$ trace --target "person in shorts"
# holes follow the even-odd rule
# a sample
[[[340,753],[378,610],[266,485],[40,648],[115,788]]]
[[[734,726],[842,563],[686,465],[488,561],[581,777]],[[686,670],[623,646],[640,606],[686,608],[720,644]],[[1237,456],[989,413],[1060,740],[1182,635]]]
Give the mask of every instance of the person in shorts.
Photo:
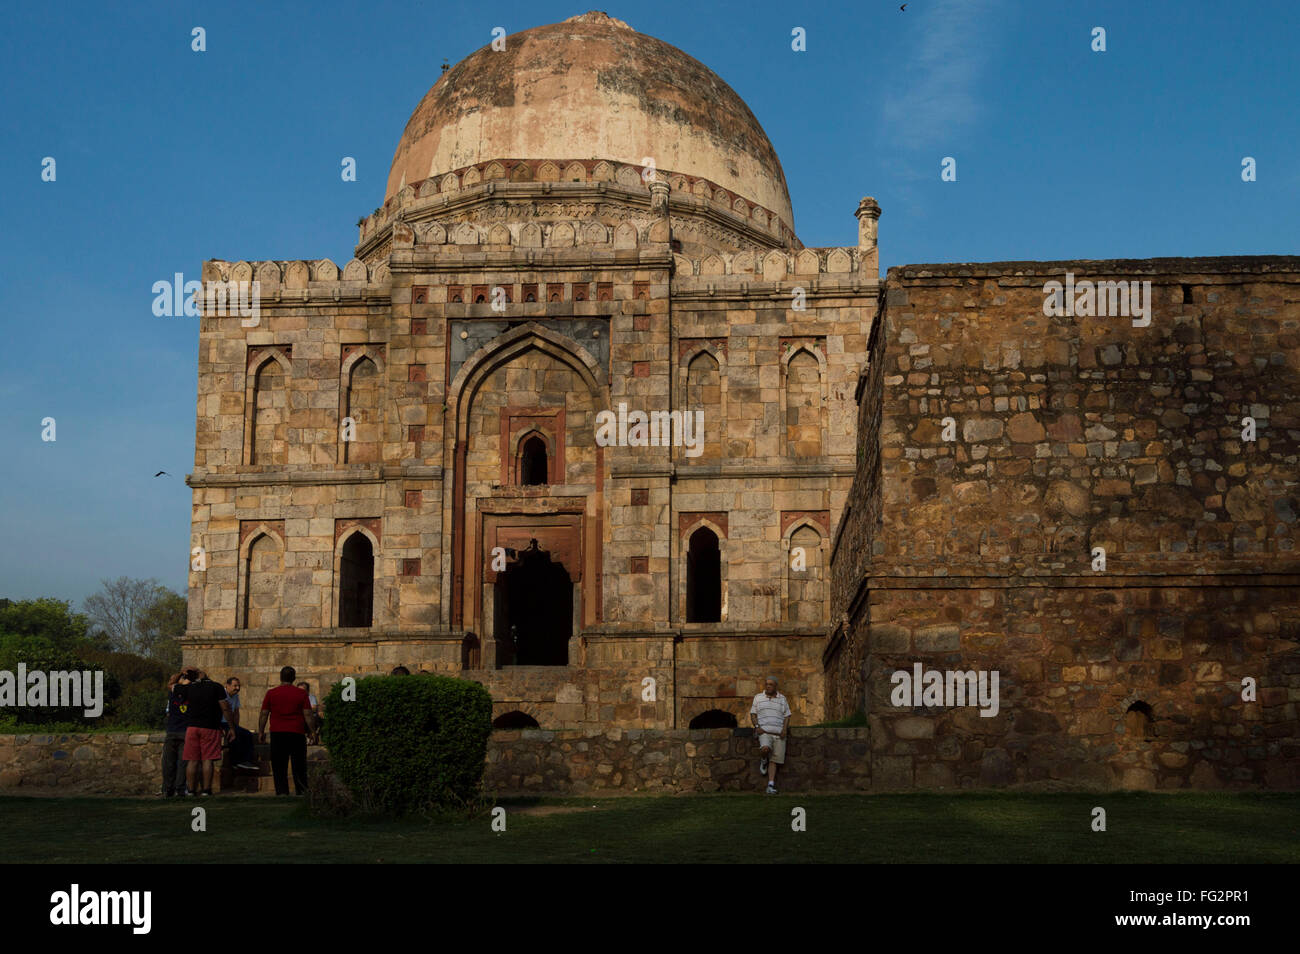
[[[774,795],[778,792],[775,783],[778,765],[784,765],[786,750],[786,741],[791,711],[786,698],[777,691],[778,683],[775,677],[768,677],[765,682],[765,690],[754,697],[750,712],[751,721],[757,733],[760,750],[759,772],[767,776],[766,794]]]
[[[187,720],[186,738],[183,753],[185,761],[188,790],[205,797],[212,795],[212,783],[216,762],[222,758],[223,731],[221,727],[223,718],[229,723],[232,719],[232,711],[224,687],[208,678],[206,673],[191,669],[184,674],[192,682],[185,686],[183,699]],[[232,739],[233,732],[226,731]]]

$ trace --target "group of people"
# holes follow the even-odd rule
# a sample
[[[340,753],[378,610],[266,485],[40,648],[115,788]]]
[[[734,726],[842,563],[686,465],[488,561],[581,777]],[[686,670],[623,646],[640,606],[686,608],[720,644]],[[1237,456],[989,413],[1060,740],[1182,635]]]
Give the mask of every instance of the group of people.
[[[256,770],[253,732],[240,725],[240,679],[231,676],[223,686],[193,667],[173,675],[169,683],[163,762],[163,796],[211,796],[216,762],[222,759],[224,742],[237,768]],[[307,788],[306,758],[308,742],[318,743],[321,722],[317,701],[307,682],[296,682],[296,669],[287,665],[280,670],[280,685],[266,692],[258,720],[257,742],[266,743],[268,724],[273,778],[277,795],[289,795],[288,768],[292,765],[295,794],[304,795]],[[776,780],[778,767],[784,763],[791,710],[774,677],[767,678],[763,692],[755,695],[749,715],[759,741],[759,771],[767,780],[766,794],[777,795]],[[389,675],[411,675],[409,668],[398,664]]]
[[[162,771],[164,797],[211,795],[216,763],[223,758],[223,745],[237,769],[258,770],[254,742],[267,743],[269,736],[272,771],[277,795],[289,795],[288,770],[291,762],[295,794],[304,795],[307,787],[306,754],[308,742],[318,743],[321,722],[317,701],[307,682],[295,683],[296,671],[289,665],[280,671],[280,685],[268,691],[263,699],[256,735],[240,724],[240,679],[232,676],[223,685],[209,678],[206,672],[192,668],[174,674],[169,681]]]

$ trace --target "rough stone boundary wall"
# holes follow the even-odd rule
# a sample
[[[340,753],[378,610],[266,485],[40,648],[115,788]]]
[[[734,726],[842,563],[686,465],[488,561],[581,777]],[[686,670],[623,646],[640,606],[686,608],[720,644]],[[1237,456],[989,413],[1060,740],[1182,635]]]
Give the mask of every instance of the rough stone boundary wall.
[[[757,750],[751,729],[665,730],[612,729],[590,734],[577,730],[498,730],[490,736],[484,780],[488,790],[501,795],[672,794],[761,791],[764,784],[757,771]],[[162,733],[77,735],[0,735],[0,794],[153,795],[159,792]],[[871,728],[791,728],[787,763],[778,780],[782,792],[837,792],[1010,787],[1017,779],[989,775],[982,760],[964,761],[960,754],[919,759],[920,770],[899,773],[896,763],[911,759],[880,754],[898,749],[889,739],[873,754],[870,744]],[[1192,775],[1190,779],[1154,781],[1107,771],[1097,759],[1074,761],[1072,774],[1058,775],[1048,787],[1238,789],[1295,787],[1277,780],[1217,779],[1210,773]],[[326,762],[324,747],[309,748],[309,762]],[[269,778],[262,778],[259,792],[270,793]]]
[[[488,789],[501,794],[672,793],[762,790],[763,783],[757,771],[757,751],[751,730],[610,730],[597,734],[569,731],[526,730],[494,732],[489,742],[485,779]],[[58,789],[70,794],[153,795],[161,788],[162,733],[140,734],[0,735],[0,792],[22,795],[25,791]],[[787,767],[778,781],[783,791],[855,791],[869,788],[870,770],[867,729],[792,728]],[[323,758],[325,750],[312,747],[308,758]]]

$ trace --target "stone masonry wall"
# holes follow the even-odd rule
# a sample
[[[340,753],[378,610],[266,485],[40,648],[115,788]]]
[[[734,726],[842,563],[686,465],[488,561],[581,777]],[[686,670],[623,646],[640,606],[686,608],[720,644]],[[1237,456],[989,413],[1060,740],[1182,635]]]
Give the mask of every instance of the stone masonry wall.
[[[830,638],[823,657],[825,676],[826,720],[842,719],[864,708],[868,645],[862,616],[866,606],[863,583],[870,561],[876,531],[881,519],[881,460],[879,439],[883,393],[884,349],[884,309],[868,343],[867,366],[859,382],[856,398],[859,402],[857,470],[847,503],[837,522],[831,557],[832,591]]]
[[[680,793],[730,791],[760,791],[764,782],[756,770],[757,751],[751,730],[610,730],[600,733],[531,730],[494,732],[489,742],[484,782],[487,790],[499,794]],[[51,788],[68,794],[153,795],[160,789],[163,733],[144,734],[26,735],[0,736],[0,791],[16,794]],[[786,768],[779,778],[786,791],[851,791],[869,788],[870,766],[865,729],[791,729]],[[238,791],[272,792],[265,763],[260,786],[239,787]],[[314,762],[325,760],[325,749],[311,746],[308,757]]]
[[[996,785],[1053,780],[1145,787],[1300,786],[1300,534],[1300,258],[1246,258],[913,266],[891,270],[887,282],[880,441],[882,510],[873,534],[860,527],[858,548],[837,550],[835,606],[862,599],[869,613],[850,628],[867,645],[867,693],[875,787]],[[918,663],[927,670],[1000,672],[1000,713],[985,719],[974,708],[893,705],[891,675]],[[1077,281],[1151,281],[1151,324],[1135,327],[1130,317],[1050,317],[1044,314],[1045,281],[1064,281],[1070,271]],[[828,669],[828,699],[841,698],[846,676]],[[1243,417],[1255,419],[1256,441],[1242,440]],[[871,536],[870,563],[849,569]],[[1243,701],[1243,679],[1257,681],[1256,699]],[[859,482],[849,506],[859,508],[869,488]]]

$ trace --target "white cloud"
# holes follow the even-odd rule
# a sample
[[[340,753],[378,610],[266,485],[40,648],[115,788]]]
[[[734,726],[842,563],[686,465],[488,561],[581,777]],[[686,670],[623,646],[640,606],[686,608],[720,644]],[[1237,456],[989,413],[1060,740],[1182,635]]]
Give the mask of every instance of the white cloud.
[[[1006,15],[999,0],[942,0],[910,8],[899,16],[910,16],[915,9],[921,22],[911,25],[922,37],[915,52],[901,51],[910,68],[898,74],[895,81],[886,87],[886,97],[882,107],[882,119],[890,142],[909,149],[927,149],[950,140],[954,131],[978,120],[983,106],[976,87],[989,55],[989,36]]]

